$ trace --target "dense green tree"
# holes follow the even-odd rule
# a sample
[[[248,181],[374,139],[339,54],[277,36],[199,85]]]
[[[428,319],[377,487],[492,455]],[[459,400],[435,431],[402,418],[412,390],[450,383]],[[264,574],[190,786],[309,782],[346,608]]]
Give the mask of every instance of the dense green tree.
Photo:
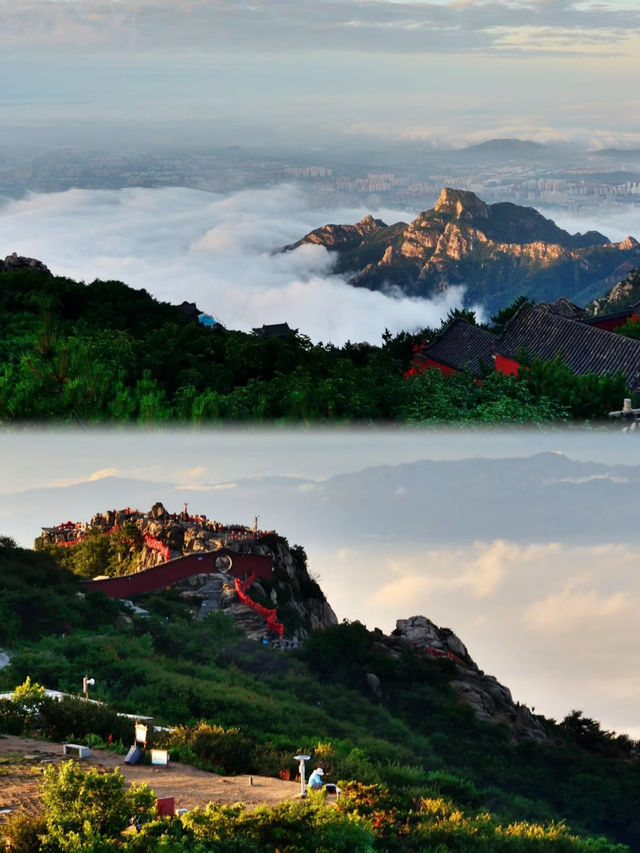
[[[640,320],[631,318],[630,318],[615,329],[615,332],[626,337],[636,339],[640,339]]]
[[[307,337],[296,332],[283,339],[205,328],[190,318],[178,307],[159,302],[142,290],[134,290],[119,282],[94,282],[88,285],[32,271],[0,273],[0,421],[60,420],[81,423],[112,421],[149,425],[170,420],[197,425],[220,421],[332,422],[406,420],[414,422],[475,420],[486,422],[554,420],[565,413],[579,419],[600,417],[620,405],[620,377],[575,378],[558,364],[546,367],[533,364],[524,388],[492,379],[489,365],[483,379],[494,387],[479,391],[471,376],[449,378],[446,384],[431,376],[404,381],[415,349],[437,334],[428,328],[414,334],[383,332],[381,346],[347,342],[343,347],[311,343]],[[521,298],[493,317],[498,330],[525,300]],[[440,331],[458,316],[477,324],[475,313],[455,308],[443,321]]]

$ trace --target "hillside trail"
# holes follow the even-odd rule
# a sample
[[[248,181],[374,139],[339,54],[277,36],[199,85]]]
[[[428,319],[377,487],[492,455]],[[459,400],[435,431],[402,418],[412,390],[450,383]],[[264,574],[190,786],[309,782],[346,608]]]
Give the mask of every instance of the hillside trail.
[[[229,804],[240,802],[251,808],[260,805],[271,805],[298,797],[300,789],[299,784],[278,779],[253,775],[223,776],[201,770],[189,765],[174,763],[168,768],[145,765],[125,765],[124,756],[92,748],[89,757],[80,761],[83,767],[99,767],[111,771],[118,768],[128,782],[147,782],[157,797],[175,797],[175,807],[190,809],[211,802]],[[40,801],[39,785],[44,765],[70,760],[63,753],[63,744],[41,740],[10,736],[0,736],[0,812],[6,809],[12,811],[0,815],[0,822],[17,810],[33,814],[38,810]]]

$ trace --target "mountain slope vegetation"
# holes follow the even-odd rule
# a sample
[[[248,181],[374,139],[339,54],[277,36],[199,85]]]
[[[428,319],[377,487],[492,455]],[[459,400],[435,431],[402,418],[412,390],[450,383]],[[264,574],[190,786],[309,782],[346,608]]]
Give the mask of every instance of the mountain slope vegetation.
[[[156,723],[196,727],[201,720],[230,732],[225,753],[203,752],[190,740],[175,744],[176,755],[229,771],[276,775],[283,770],[296,771],[293,756],[303,750],[326,768],[328,777],[391,789],[404,811],[423,798],[444,799],[443,814],[459,809],[470,822],[456,842],[452,825],[439,839],[447,850],[479,849],[472,823],[489,810],[498,823],[567,821],[571,831],[608,838],[637,848],[640,843],[640,767],[630,739],[603,731],[597,723],[576,711],[561,723],[543,719],[547,740],[513,739],[506,727],[479,721],[448,684],[457,671],[452,660],[420,657],[409,646],[398,658],[389,655],[383,633],[349,621],[310,636],[297,651],[283,652],[245,639],[229,619],[219,612],[197,622],[182,600],[170,592],[145,596],[141,603],[150,615],[137,616],[101,596],[80,595],[79,579],[60,569],[48,553],[24,551],[5,538],[0,549],[0,619],[17,610],[25,615],[1,640],[12,661],[0,673],[0,686],[9,691],[26,678],[73,694],[79,690],[78,673],[90,672],[97,679],[92,695],[125,712],[153,715]],[[77,699],[51,704],[40,725],[44,735],[106,738],[114,732],[114,721],[73,710]],[[0,730],[15,732],[35,723],[0,701]],[[411,831],[402,845],[400,832],[374,849],[437,849],[411,846]],[[382,686],[382,695],[373,695],[367,673],[375,673]],[[495,839],[484,842],[488,849],[501,849]]]
[[[143,290],[136,290],[120,282],[79,283],[38,268],[0,270],[0,422],[145,423],[175,422],[193,424],[232,422],[448,422],[516,423],[605,417],[628,394],[620,383],[605,376],[605,388],[593,393],[600,377],[574,377],[566,366],[556,363],[540,364],[520,376],[488,375],[480,386],[473,375],[464,373],[445,379],[434,371],[412,378],[408,372],[415,348],[441,331],[427,328],[413,334],[384,332],[382,346],[347,343],[342,347],[314,343],[295,331],[283,338],[233,331],[215,331],[200,324],[179,307],[159,302]],[[443,326],[459,315],[476,323],[473,312],[452,311]]]

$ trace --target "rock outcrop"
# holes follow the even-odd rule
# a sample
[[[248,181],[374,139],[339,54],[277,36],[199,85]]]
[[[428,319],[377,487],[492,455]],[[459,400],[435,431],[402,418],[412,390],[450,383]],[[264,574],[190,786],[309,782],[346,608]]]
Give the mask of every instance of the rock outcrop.
[[[398,620],[390,639],[411,647],[416,654],[437,658],[444,657],[452,661],[455,667],[455,676],[450,682],[450,686],[455,689],[461,700],[469,705],[477,718],[486,721],[505,724],[516,738],[530,738],[543,741],[546,737],[544,725],[527,707],[514,701],[508,688],[499,683],[496,678],[482,672],[471,658],[464,644],[451,630],[438,627],[424,616],[416,616]]]
[[[313,231],[295,243],[284,247],[284,251],[292,250],[297,248],[304,243],[316,243],[333,250],[354,248],[362,243],[363,239],[387,227],[381,219],[374,219],[371,215],[367,215],[360,221],[354,225],[337,225],[329,224]]]
[[[490,310],[500,309],[522,293],[537,301],[554,299],[560,296],[583,303],[600,295],[640,264],[640,246],[633,236],[614,244],[604,235],[595,231],[571,235],[533,209],[509,203],[486,204],[472,192],[444,188],[434,208],[419,214],[411,224],[400,222],[390,226],[370,215],[355,225],[327,225],[313,231],[283,250],[292,250],[306,243],[320,244],[336,254],[336,271],[348,275],[350,284],[376,290],[393,288],[405,295],[428,298],[452,286],[464,284],[466,304],[484,303]]]
[[[7,272],[15,270],[29,270],[36,271],[51,275],[50,271],[46,265],[37,259],[21,256],[14,252],[6,257],[4,260],[0,260],[0,272]]]
[[[595,316],[613,313],[638,306],[640,302],[640,269],[636,269],[612,287],[605,295],[591,303],[587,308],[588,312]],[[639,313],[635,309],[633,313]]]
[[[254,582],[250,588],[249,597],[265,607],[276,609],[278,619],[286,624],[285,642],[294,645],[310,633],[338,623],[337,619],[319,586],[309,574],[303,549],[289,546],[287,540],[272,531],[266,533],[240,524],[225,524],[209,519],[204,515],[191,515],[186,509],[179,513],[169,513],[161,503],[157,501],[147,513],[130,508],[108,511],[94,515],[89,523],[66,522],[53,528],[44,528],[36,543],[36,549],[54,545],[69,547],[93,535],[111,536],[118,533],[120,549],[127,548],[120,574],[151,568],[173,558],[225,549],[234,552],[273,558],[273,577]],[[229,557],[222,554],[216,560],[215,571],[190,576],[176,583],[175,589],[201,619],[213,610],[222,609],[230,615],[250,638],[274,640],[266,626],[264,617],[241,601],[229,570]]]

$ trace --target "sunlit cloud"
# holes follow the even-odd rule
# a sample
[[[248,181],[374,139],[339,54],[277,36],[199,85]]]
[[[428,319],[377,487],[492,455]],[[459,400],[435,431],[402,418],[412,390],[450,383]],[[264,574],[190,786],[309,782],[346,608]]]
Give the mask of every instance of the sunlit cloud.
[[[189,491],[212,492],[231,490],[237,488],[237,484],[235,483],[210,484],[192,483],[181,484],[174,487],[174,491]]]
[[[579,477],[568,477],[555,480],[556,483],[570,483],[578,485],[599,480],[612,482],[618,484],[630,482],[628,478],[619,475],[608,473]]]
[[[88,479],[90,482],[102,479],[109,477],[118,476],[119,472],[117,468],[113,467],[109,467],[111,468],[106,468],[93,472]]]
[[[196,480],[201,478],[206,475],[208,469],[204,466],[197,466],[185,471],[185,478],[192,479]]]
[[[640,599],[640,580],[636,573],[637,551],[635,544],[601,544],[594,547],[556,543],[533,545],[504,540],[427,550],[380,544],[373,547],[329,549],[323,546],[313,565],[323,574],[323,586],[337,612],[389,630],[395,619],[421,614],[457,633],[479,665],[508,685],[517,699],[537,706],[538,711],[560,719],[576,707],[583,707],[587,715],[604,721],[607,727],[628,731],[635,724],[637,704],[640,699],[640,644],[635,625]]]
[[[602,594],[593,589],[576,589],[571,584],[558,593],[549,595],[526,608],[523,618],[526,628],[555,635],[572,635],[579,629],[587,630],[596,623],[601,631],[608,623],[612,627],[619,625],[619,620],[623,618],[636,617],[640,597],[636,595],[631,598],[625,593],[619,591],[609,594]]]

